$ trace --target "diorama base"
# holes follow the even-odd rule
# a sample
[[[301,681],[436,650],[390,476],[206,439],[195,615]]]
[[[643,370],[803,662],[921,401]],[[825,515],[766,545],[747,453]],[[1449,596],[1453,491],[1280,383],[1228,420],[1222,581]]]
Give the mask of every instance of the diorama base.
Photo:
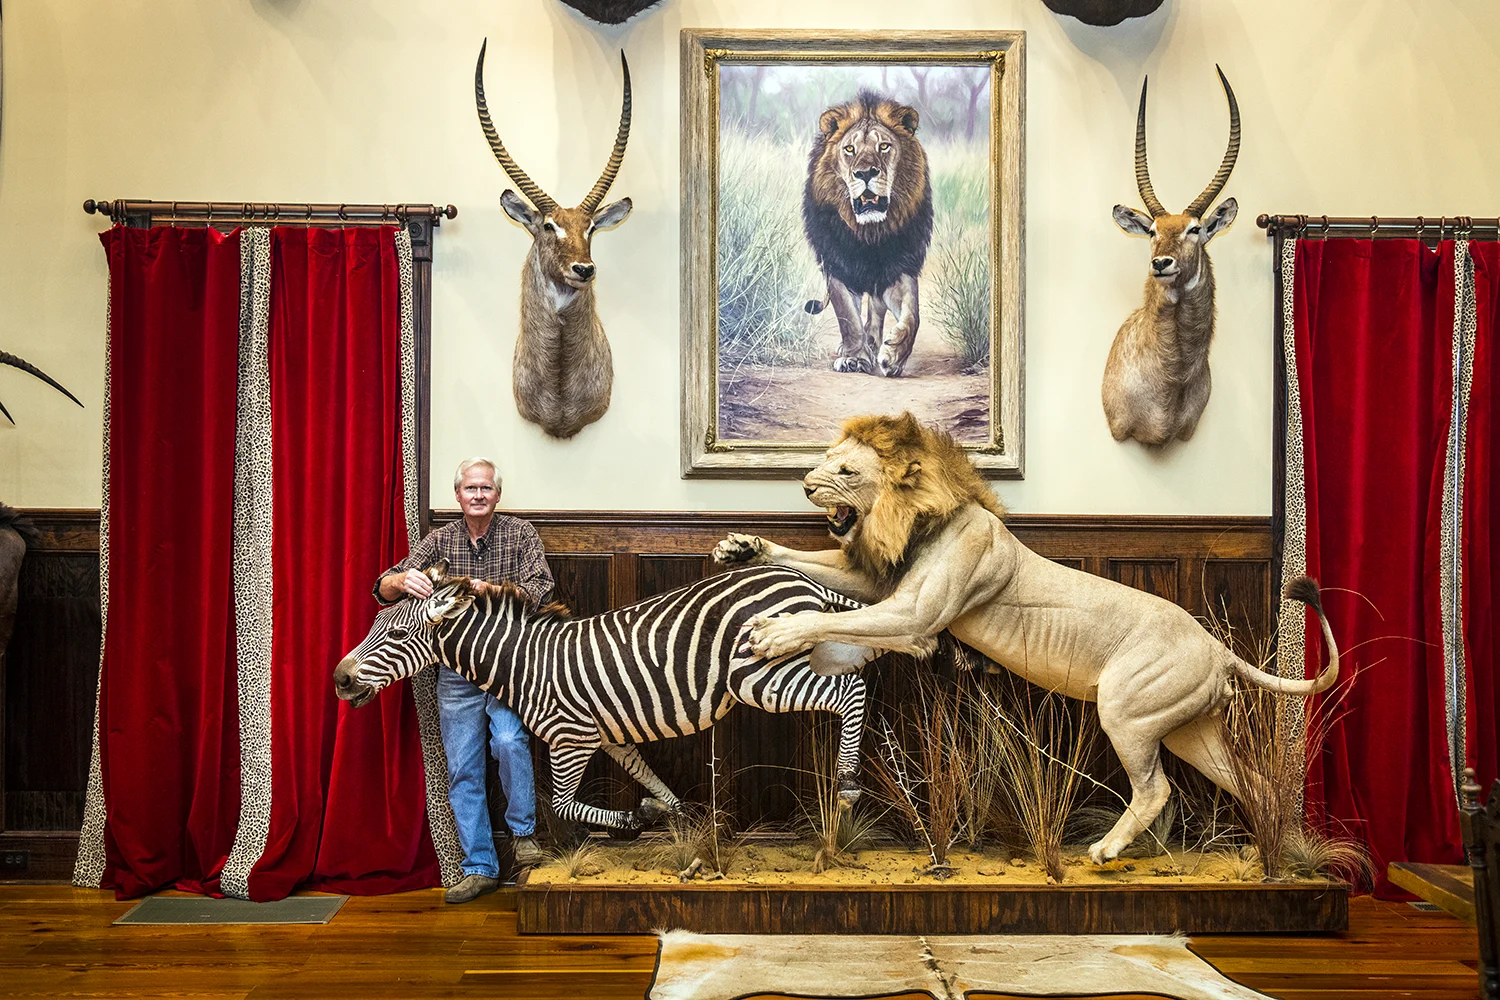
[[[586,934],[649,933],[663,929],[684,929],[702,933],[777,934],[976,934],[1269,933],[1334,932],[1348,929],[1348,884],[1337,881],[1302,881],[1291,883],[1197,883],[1166,885],[957,885],[938,883],[915,885],[743,885],[715,883],[668,885],[533,882],[523,875],[518,886],[518,931],[523,934]]]

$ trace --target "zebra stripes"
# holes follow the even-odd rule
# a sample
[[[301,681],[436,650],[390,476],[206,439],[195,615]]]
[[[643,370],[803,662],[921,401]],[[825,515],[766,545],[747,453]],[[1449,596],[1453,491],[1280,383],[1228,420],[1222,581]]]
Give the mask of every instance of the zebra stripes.
[[[471,581],[431,571],[438,589],[426,600],[407,599],[378,613],[369,635],[334,670],[337,696],[362,706],[380,690],[436,661],[454,669],[516,711],[530,730],[548,744],[553,776],[553,808],[563,818],[609,827],[638,830],[664,811],[677,811],[681,802],[642,760],[634,745],[689,734],[708,728],[739,702],[773,712],[823,710],[842,717],[837,772],[841,797],[850,802],[860,794],[855,779],[864,720],[865,684],[855,672],[823,677],[811,667],[812,650],[765,661],[749,652],[745,640],[752,620],[784,614],[853,608],[859,606],[786,567],[763,566],[734,570],[606,614],[573,621],[546,610],[532,612],[517,589],[490,586],[477,595]],[[574,799],[587,763],[601,747],[652,795],[630,812],[590,807]],[[874,651],[854,650],[857,661],[869,660]]]

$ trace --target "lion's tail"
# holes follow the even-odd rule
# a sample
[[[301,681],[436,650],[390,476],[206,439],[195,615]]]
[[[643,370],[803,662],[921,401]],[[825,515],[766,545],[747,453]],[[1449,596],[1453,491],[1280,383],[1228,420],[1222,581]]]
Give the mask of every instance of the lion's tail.
[[[1280,693],[1303,696],[1319,693],[1331,687],[1337,679],[1339,671],[1339,651],[1321,603],[1319,588],[1315,581],[1305,575],[1288,582],[1284,590],[1284,598],[1307,604],[1317,615],[1321,625],[1323,637],[1329,653],[1329,662],[1315,679],[1291,680],[1266,672],[1236,657],[1235,668],[1241,679],[1256,686]]]
[[[829,296],[825,296],[822,300],[812,299],[807,300],[804,306],[805,313],[813,314],[819,314],[826,308],[830,300]]]

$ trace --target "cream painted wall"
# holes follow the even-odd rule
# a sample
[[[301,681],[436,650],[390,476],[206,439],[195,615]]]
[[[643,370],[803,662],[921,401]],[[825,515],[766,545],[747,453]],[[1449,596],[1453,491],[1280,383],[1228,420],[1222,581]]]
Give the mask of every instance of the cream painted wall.
[[[478,451],[501,459],[508,507],[658,509],[807,509],[796,483],[683,481],[679,476],[678,33],[683,26],[832,27],[854,9],[861,29],[1022,29],[1028,32],[1026,376],[1027,479],[998,486],[1015,510],[1039,512],[1266,514],[1271,500],[1272,260],[1254,215],[1268,211],[1405,214],[1500,214],[1500,85],[1500,5],[1484,0],[1170,0],[1150,18],[1103,30],[1052,15],[1038,0],[866,0],[854,6],[809,0],[677,0],[620,28],[594,26],[553,0],[7,0],[4,21],[4,109],[0,174],[0,345],[49,370],[89,405],[82,411],[24,374],[0,368],[0,396],[20,423],[0,425],[0,500],[24,506],[89,507],[98,505],[105,271],[96,218],[79,211],[85,197],[456,203],[462,214],[439,231],[434,280],[433,499],[446,502],[451,464]],[[1109,340],[1139,295],[1147,248],[1117,231],[1108,214],[1115,202],[1138,204],[1131,167],[1133,118],[1142,73],[1152,76],[1152,180],[1169,207],[1180,207],[1205,184],[1222,152],[1227,122],[1212,64],[1229,74],[1243,111],[1245,147],[1226,193],[1238,196],[1241,219],[1213,245],[1220,285],[1213,396],[1194,441],[1157,455],[1109,439],[1098,398]],[[613,408],[572,443],[553,443],[517,416],[509,388],[519,270],[528,240],[497,205],[504,181],[475,125],[470,78],[480,37],[488,35],[490,103],[510,150],[551,192],[579,198],[602,168],[619,106],[617,48],[629,51],[636,108],[629,152],[613,193],[634,198],[634,217],[596,243],[602,308],[617,363]]]

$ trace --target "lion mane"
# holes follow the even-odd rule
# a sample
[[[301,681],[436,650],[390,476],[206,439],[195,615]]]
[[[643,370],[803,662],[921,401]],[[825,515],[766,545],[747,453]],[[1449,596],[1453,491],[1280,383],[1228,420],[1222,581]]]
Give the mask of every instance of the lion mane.
[[[819,130],[810,151],[802,211],[805,233],[821,269],[844,283],[852,292],[878,294],[906,274],[919,275],[925,261],[933,225],[932,192],[926,154],[916,135],[920,115],[914,109],[865,89],[854,101],[826,109],[819,118]],[[844,134],[864,118],[875,118],[894,135],[899,153],[892,182],[889,211],[883,221],[862,225],[856,222],[845,183],[839,172],[839,154]]]
[[[976,503],[1003,520],[1007,510],[949,433],[921,425],[909,411],[898,416],[858,416],[845,421],[839,441],[853,439],[876,451],[885,483],[870,510],[863,513],[861,530],[846,546],[846,555],[855,566],[880,580],[896,576],[917,548],[963,507]]]

